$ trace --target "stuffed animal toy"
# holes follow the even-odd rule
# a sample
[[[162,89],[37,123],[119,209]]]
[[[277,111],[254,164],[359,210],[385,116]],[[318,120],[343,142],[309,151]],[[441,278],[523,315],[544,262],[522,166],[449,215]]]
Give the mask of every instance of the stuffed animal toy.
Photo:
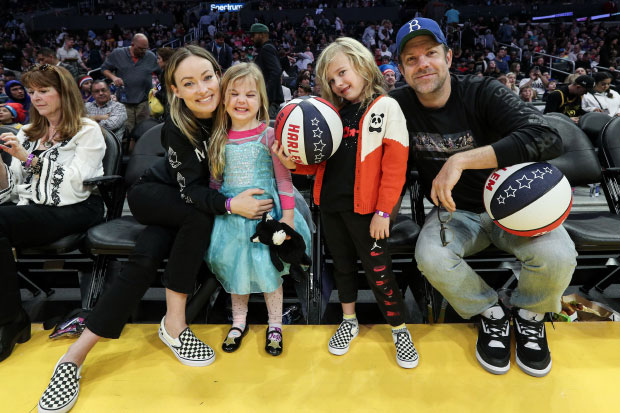
[[[257,225],[256,232],[250,239],[253,242],[260,242],[269,246],[270,252],[270,257],[273,264],[278,271],[282,271],[285,268],[283,262],[290,263],[290,268],[289,273],[295,281],[300,282],[303,278],[308,276],[307,272],[302,268],[302,265],[308,266],[311,264],[311,260],[305,252],[306,247],[303,237],[289,226],[274,219],[268,213],[264,213],[261,220]]]

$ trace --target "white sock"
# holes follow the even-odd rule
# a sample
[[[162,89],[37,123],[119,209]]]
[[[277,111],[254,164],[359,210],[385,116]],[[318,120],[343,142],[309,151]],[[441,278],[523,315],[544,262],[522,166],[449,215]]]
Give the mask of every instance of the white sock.
[[[543,313],[538,313],[523,309],[519,309],[519,316],[524,319],[526,320],[541,321],[544,319],[545,314]]]
[[[495,319],[495,320],[503,318],[505,314],[502,308],[499,304],[495,304],[495,305],[489,308],[481,313],[482,316],[488,319]]]

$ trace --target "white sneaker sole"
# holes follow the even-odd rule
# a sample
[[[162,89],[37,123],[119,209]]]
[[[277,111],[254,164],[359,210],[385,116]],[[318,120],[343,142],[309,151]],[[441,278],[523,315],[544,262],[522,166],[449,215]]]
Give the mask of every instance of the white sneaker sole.
[[[179,361],[184,365],[194,367],[202,367],[207,366],[213,363],[215,359],[215,352],[211,358],[204,360],[193,360],[182,358],[177,352],[174,347],[170,345],[164,337],[160,328],[158,331],[158,335],[162,342],[168,346]]]
[[[492,365],[483,360],[479,353],[477,349],[476,350],[476,357],[478,361],[483,368],[490,373],[498,375],[502,375],[507,373],[510,369],[510,361],[508,361],[508,364],[504,367],[500,367]]]
[[[46,409],[39,405],[38,406],[38,413],[65,413],[70,411],[74,406],[76,404],[79,393],[79,385],[78,385],[76,394],[74,398],[65,406],[61,408],[57,409]]]
[[[549,364],[545,369],[541,370],[534,369],[525,365],[526,364],[522,363],[517,354],[516,356],[516,360],[517,364],[522,371],[531,376],[536,377],[543,377],[547,375],[550,371],[552,366],[552,362],[551,360]]]
[[[397,358],[396,360],[398,365],[403,368],[407,369],[411,369],[417,367],[419,360],[419,356],[416,360],[412,361],[404,361]]]
[[[359,332],[359,328],[358,331],[354,334],[347,347],[342,349],[331,347],[328,342],[328,349],[331,354],[339,356],[346,354],[349,350],[350,348],[350,344],[357,336]]]

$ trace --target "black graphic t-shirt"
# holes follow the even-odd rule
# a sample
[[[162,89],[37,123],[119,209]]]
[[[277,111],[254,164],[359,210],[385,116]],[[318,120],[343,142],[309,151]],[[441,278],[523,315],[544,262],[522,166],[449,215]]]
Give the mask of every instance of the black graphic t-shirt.
[[[341,117],[343,125],[343,138],[340,145],[334,154],[327,162],[321,190],[321,207],[324,211],[335,212],[349,211],[353,210],[356,161],[357,149],[359,134],[359,124],[364,112],[364,108],[361,108],[361,104],[353,104],[349,103],[340,109],[339,113]]]
[[[544,113],[555,112],[562,113],[570,117],[579,117],[585,113],[581,106],[582,96],[576,96],[570,95],[568,86],[560,86],[554,91],[548,94]]]
[[[207,156],[207,146],[211,133],[212,119],[199,119],[200,133],[195,137],[198,145],[194,146],[168,116],[163,125],[161,135],[161,142],[166,152],[166,157],[156,162],[144,175],[145,181],[154,181],[178,187],[181,197],[186,203],[191,204],[202,211],[209,214],[226,214],[226,197],[214,189],[209,188],[210,174]]]
[[[398,101],[405,116],[410,138],[409,167],[418,169],[425,195],[429,200],[433,180],[449,157],[456,153],[488,145],[492,145],[500,168],[523,162],[540,161],[553,158],[561,154],[562,144],[559,135],[547,122],[538,110],[525,104],[516,95],[495,79],[451,75],[451,95],[445,106],[439,109],[429,109],[422,106],[412,88],[408,86],[391,91],[390,95]],[[477,213],[483,212],[483,187],[491,169],[477,170],[465,170],[452,192],[457,208]]]

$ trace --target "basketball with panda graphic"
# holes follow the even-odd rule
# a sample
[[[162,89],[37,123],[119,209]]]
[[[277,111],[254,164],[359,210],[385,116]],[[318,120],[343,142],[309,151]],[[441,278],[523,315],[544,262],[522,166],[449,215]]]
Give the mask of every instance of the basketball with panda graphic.
[[[485,209],[493,221],[501,228],[512,234],[528,237],[538,236],[551,231],[561,225],[568,215],[572,205],[572,192],[570,184],[561,171],[553,165],[543,162],[523,163],[496,170],[487,179],[483,193]]]
[[[276,117],[274,126],[276,139],[280,142],[284,149],[284,153],[296,163],[304,165],[317,164],[326,160],[334,154],[342,141],[343,129],[342,122],[337,110],[327,101],[319,97],[309,96],[294,99],[282,108]]]

